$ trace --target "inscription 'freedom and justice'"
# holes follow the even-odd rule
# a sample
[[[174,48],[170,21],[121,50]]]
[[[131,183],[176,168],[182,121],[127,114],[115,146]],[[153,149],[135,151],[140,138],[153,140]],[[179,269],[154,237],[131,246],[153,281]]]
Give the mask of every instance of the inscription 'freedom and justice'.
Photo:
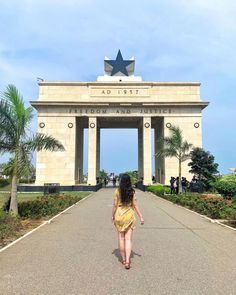
[[[97,108],[70,108],[69,111],[69,113],[86,114],[118,114],[116,115],[123,114],[142,114],[140,115],[147,114],[164,114],[171,113],[174,111],[170,108],[159,108],[145,109],[143,108],[139,109],[119,108],[112,110],[113,109]]]

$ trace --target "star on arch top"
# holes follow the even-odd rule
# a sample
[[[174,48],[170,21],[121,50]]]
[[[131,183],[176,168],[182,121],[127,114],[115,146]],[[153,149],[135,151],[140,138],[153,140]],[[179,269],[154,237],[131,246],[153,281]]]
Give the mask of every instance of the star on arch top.
[[[116,60],[104,60],[105,67],[105,71],[106,73],[111,75],[112,76],[119,75],[123,75],[128,76],[134,72],[134,65],[135,61],[133,60],[124,60],[122,56],[121,51],[119,50],[117,55]]]

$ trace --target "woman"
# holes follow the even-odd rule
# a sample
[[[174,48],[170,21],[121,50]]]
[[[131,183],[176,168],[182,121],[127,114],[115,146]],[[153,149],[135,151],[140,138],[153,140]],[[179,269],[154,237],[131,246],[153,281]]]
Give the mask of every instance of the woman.
[[[141,224],[144,224],[144,220],[138,206],[137,202],[137,198],[136,198],[134,189],[132,187],[130,176],[127,174],[123,174],[120,180],[119,188],[115,190],[112,212],[112,221],[117,229],[118,233],[119,248],[122,259],[122,263],[126,269],[130,269],[130,261],[132,237],[133,230],[135,227],[136,222],[135,211],[136,211],[140,219]]]

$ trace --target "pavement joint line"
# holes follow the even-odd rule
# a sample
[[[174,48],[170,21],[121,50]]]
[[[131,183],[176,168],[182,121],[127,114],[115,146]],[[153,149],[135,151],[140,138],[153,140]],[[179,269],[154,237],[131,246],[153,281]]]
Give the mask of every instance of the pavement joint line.
[[[58,214],[54,216],[50,219],[45,221],[41,224],[32,230],[28,232],[22,236],[10,243],[4,247],[0,249],[0,253],[4,251],[10,247],[17,243],[31,234],[43,226],[47,224],[50,224],[52,220],[53,220],[59,216],[73,207],[79,203],[92,196],[95,193],[90,193],[89,195],[83,198],[69,207],[64,210]]]
[[[228,228],[232,230],[236,231],[236,228],[234,228],[221,222],[218,220],[213,219],[207,216],[201,214],[197,212],[185,207],[174,203],[169,200],[163,198],[154,194],[155,193],[149,192],[148,193],[150,194],[154,196],[154,197],[158,197],[165,201],[166,201],[172,204],[182,208],[186,210],[196,214],[204,218],[213,223],[216,223],[220,225]]]

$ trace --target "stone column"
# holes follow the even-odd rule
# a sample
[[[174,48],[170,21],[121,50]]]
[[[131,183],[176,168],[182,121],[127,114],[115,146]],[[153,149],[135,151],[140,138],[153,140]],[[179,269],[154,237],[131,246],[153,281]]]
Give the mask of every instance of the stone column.
[[[138,175],[139,179],[143,178],[143,130],[142,123],[140,127],[139,125],[138,132]]]
[[[163,119],[164,118],[160,118],[160,120],[158,120],[158,122],[155,127],[154,144],[155,142],[155,173],[156,181],[163,184],[165,183],[164,164],[164,157],[162,156],[157,157],[156,154],[162,149],[162,145],[159,141],[160,138],[164,136]]]
[[[160,184],[160,170],[158,168],[158,159],[157,154],[159,149],[158,148],[158,128],[156,125],[154,128],[154,149],[155,165],[155,174],[156,182],[159,182]]]
[[[79,126],[78,125],[77,136],[77,154],[78,168],[77,166],[78,175],[77,180],[78,178],[78,183],[82,183],[83,181],[83,155],[84,137],[84,131],[83,127]]]
[[[37,152],[36,173],[36,185],[44,185],[44,183],[59,183],[62,185],[75,185],[77,179],[76,176],[76,117],[66,117],[57,115],[59,116],[41,116],[38,118],[39,122],[44,124],[43,127],[39,127],[39,132],[44,134],[48,134],[52,136],[62,143],[65,149],[64,151],[59,151],[53,152],[44,150]]]
[[[96,177],[99,177],[100,169],[100,129],[98,126],[97,131],[97,157],[96,172]]]
[[[152,183],[152,164],[151,145],[151,117],[143,117],[143,184],[146,185],[151,185]]]
[[[95,117],[89,117],[88,124],[88,181],[88,185],[96,185],[96,175],[97,169],[96,171],[97,161],[97,118]]]

